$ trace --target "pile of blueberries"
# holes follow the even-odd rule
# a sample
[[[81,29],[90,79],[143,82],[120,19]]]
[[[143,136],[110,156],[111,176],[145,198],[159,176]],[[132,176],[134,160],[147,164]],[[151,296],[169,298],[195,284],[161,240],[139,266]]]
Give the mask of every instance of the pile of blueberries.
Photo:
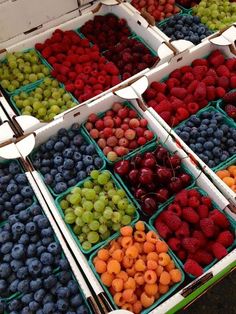
[[[180,137],[210,168],[214,168],[221,163],[224,162],[233,155],[236,154],[236,129],[225,123],[224,119],[226,119],[221,113],[216,110],[207,110],[209,111],[202,112],[199,117],[193,114],[182,126],[178,127],[175,131]]]
[[[19,163],[15,161],[11,161],[10,163],[1,163],[0,166],[0,222],[6,220],[12,214],[16,214],[29,207],[33,202],[33,191],[29,184],[25,174],[23,174],[21,169]]]
[[[80,133],[80,129],[78,124],[73,124],[70,130],[62,128],[57,132],[57,135],[50,137],[48,141],[41,145],[38,150],[33,156],[33,163],[36,169],[40,171],[44,178],[45,183],[51,187],[56,194],[60,194],[84,179],[89,175],[92,170],[101,168],[103,164],[103,160],[98,154],[94,144],[89,144]]]
[[[62,254],[61,246],[55,238],[53,230],[48,220],[43,213],[41,207],[37,204],[33,204],[30,208],[22,210],[18,215],[13,214],[9,216],[8,220],[0,229],[0,299],[6,299],[16,293],[16,297],[9,302],[0,302],[0,314],[5,310],[11,314],[28,314],[35,313],[39,314],[52,313],[68,313],[72,314],[81,313],[87,313],[87,309],[83,304],[82,298],[79,292],[78,285],[72,277],[69,264],[67,260]]]
[[[197,16],[186,15],[182,15],[178,14],[180,15],[175,15],[169,18],[163,25],[159,26],[160,29],[169,37],[173,40],[185,39],[186,40],[190,41],[194,44],[196,45],[200,43],[204,38],[212,34],[212,31],[209,30],[208,27],[201,23],[200,18]]]

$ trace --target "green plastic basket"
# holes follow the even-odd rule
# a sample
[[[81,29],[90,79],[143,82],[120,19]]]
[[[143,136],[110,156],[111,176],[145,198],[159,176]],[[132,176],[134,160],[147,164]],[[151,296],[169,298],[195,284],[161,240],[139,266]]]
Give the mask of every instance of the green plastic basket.
[[[224,115],[229,119],[231,119],[235,124],[235,120],[227,115],[227,114],[224,109],[225,103],[224,105],[224,101],[225,100],[221,99],[217,101],[216,108]],[[234,92],[236,92],[236,89],[232,89],[234,90],[229,91],[229,93]]]
[[[53,196],[54,198],[58,197],[63,194],[68,192],[73,187],[69,187],[65,192],[58,194],[55,192],[54,192],[53,188],[48,185],[46,185],[48,189]],[[96,170],[104,170],[106,166],[106,162],[105,161],[104,156],[96,147],[96,151],[99,157],[103,160],[103,164],[101,168]],[[87,143],[91,143],[90,139],[87,134],[83,133],[85,132],[81,132],[82,131],[80,128],[80,134],[81,134],[86,141]],[[34,150],[32,154],[30,155],[32,159],[33,159],[37,151],[37,150],[38,149]],[[39,171],[38,171],[43,180],[44,182],[44,177],[42,173]]]
[[[178,268],[182,274],[182,278],[180,282],[173,285],[168,292],[163,295],[151,306],[147,309],[141,311],[142,314],[146,314],[150,312],[151,310],[155,308],[166,299],[184,282],[185,278],[184,272],[183,271],[180,266],[178,261],[175,256],[169,248],[168,253],[171,257],[175,263],[177,269]],[[119,309],[119,308],[115,303],[107,287],[103,284],[99,275],[96,271],[93,262],[94,257],[96,256],[99,250],[99,249],[94,252],[91,255],[89,259],[89,264],[96,277],[102,286],[104,290],[107,294],[109,298],[115,309]],[[119,233],[115,235],[110,239],[105,242],[100,249],[103,248],[107,247],[111,240],[113,240],[119,237],[120,235],[120,231]],[[146,229],[147,230],[151,230],[157,233],[157,231],[151,226],[144,222]],[[134,223],[130,225],[134,226]]]
[[[11,104],[12,104],[15,111],[18,115],[22,115],[21,109],[18,108],[14,99],[14,96],[16,96],[20,94],[22,92],[26,92],[30,97],[30,93],[36,89],[37,88],[41,86],[44,82],[45,77],[44,79],[41,80],[36,82],[34,85],[27,85],[21,88],[12,94],[10,97]],[[79,103],[77,99],[69,92],[65,90],[67,94],[69,94],[71,98],[72,101],[78,105]],[[65,85],[59,82],[59,88],[61,88],[65,89]],[[40,121],[44,123],[46,122],[42,120],[41,120]],[[55,80],[57,80],[53,78],[51,76],[50,78]],[[32,116],[34,116],[33,114]]]
[[[156,219],[167,207],[169,205],[173,202],[174,198],[173,196],[164,206],[162,206],[161,210],[150,218],[149,223],[156,231],[154,224]],[[232,230],[235,235],[236,228],[236,224],[230,216],[226,213],[224,213],[230,223],[230,226],[231,232]],[[208,194],[203,190],[195,186],[193,187],[188,187],[187,190],[192,189],[197,190],[200,194],[204,196],[208,196]],[[205,272],[213,266],[217,261],[217,259],[214,259],[209,265],[204,268],[203,267],[204,271]],[[236,237],[233,243],[230,247],[226,248],[229,253],[236,245]],[[217,209],[218,210],[222,213],[223,212],[217,204],[213,201],[212,202],[213,208]],[[176,256],[174,252],[173,253],[176,257],[176,259],[181,267],[184,269],[184,265],[182,261]],[[187,273],[188,276],[192,279],[196,277],[192,275],[188,273]]]
[[[78,238],[75,234],[71,226],[72,225],[66,224],[72,236],[82,252],[85,254],[89,254],[93,251],[97,249],[102,245],[108,240],[112,237],[117,235],[117,232],[116,232],[110,237],[106,240],[100,242],[94,245],[91,249],[86,251],[86,250],[83,249]],[[66,196],[72,191],[74,187],[71,187],[71,188],[63,193],[58,197],[56,198],[55,203],[58,210],[60,214],[63,219],[63,221],[65,216],[60,204],[61,200]],[[112,173],[107,170],[105,171],[108,171],[110,173],[112,181],[116,184],[114,185],[120,189],[124,189],[123,188],[113,175]],[[139,217],[138,211],[136,211],[133,218],[132,222],[134,222],[138,221]],[[91,178],[89,177],[87,178],[76,185],[76,187],[81,187],[84,183],[86,181]],[[132,199],[130,199],[129,194],[128,196],[126,192],[126,195],[130,203],[133,204]]]
[[[229,126],[230,127],[236,128],[236,123],[231,119],[226,116],[227,115],[222,114],[223,118],[223,122]],[[195,114],[198,118],[202,113],[212,111],[220,113],[217,109],[211,106],[209,106],[209,107],[201,109],[200,111]],[[234,155],[233,155],[230,157],[225,161],[220,163],[216,166],[212,168],[211,169],[215,172],[219,170],[225,162],[227,162],[231,160],[236,156]],[[184,125],[189,119],[189,118],[186,120],[185,120],[182,122],[176,127],[173,129],[175,130]]]
[[[23,85],[17,89],[13,90],[15,91],[10,92],[5,89],[1,86],[5,93],[10,96],[16,93],[21,91],[23,87],[33,87],[43,80],[45,78],[42,78],[32,83],[26,84],[28,85]],[[35,51],[38,56],[40,61],[41,61],[41,64],[45,65],[50,70],[52,69],[51,65],[47,62],[37,50],[33,48],[29,48],[29,49],[24,50],[21,52],[26,53],[33,50],[34,51]],[[6,58],[0,62],[1,63],[6,63]],[[45,77],[47,77],[46,75]]]
[[[85,125],[87,121],[82,124],[82,133],[87,135],[89,141],[95,145],[96,145],[97,149],[103,157],[107,163],[107,164],[111,165],[120,160],[124,158],[129,158],[129,157],[134,155],[148,145],[156,140],[157,137],[155,133],[154,136],[152,140],[148,142],[144,145],[133,150],[126,155],[119,158],[114,162],[112,162],[109,160],[107,158],[104,154],[103,152],[97,144],[97,143],[94,139],[90,137],[90,135],[85,126]],[[122,104],[129,108],[137,112],[139,118],[143,118],[142,117],[129,102],[126,101]],[[107,112],[103,112],[98,114],[99,118],[102,118],[105,114]],[[152,130],[150,129],[152,128],[148,127],[149,130]]]
[[[115,176],[124,187],[129,195],[132,199],[135,204],[140,210],[140,211],[142,214],[143,215],[149,219],[149,215],[148,215],[144,212],[142,210],[141,206],[138,201],[134,196],[128,187],[128,185],[124,179],[118,174],[114,172]],[[148,146],[140,150],[139,154],[143,154],[150,151],[150,152],[154,151],[157,147],[158,143],[157,143],[153,143]],[[157,205],[157,209],[156,213],[158,213],[159,212],[161,207],[165,206],[173,196],[173,194],[168,200],[161,204]],[[190,170],[183,165],[181,167],[182,171],[183,170],[188,174],[191,176],[191,177],[193,181],[194,177]],[[166,148],[167,149],[166,145],[161,142],[159,142],[159,144]],[[134,156],[130,156],[124,159],[128,160],[130,159]],[[190,187],[194,185],[194,182],[193,182],[189,185]]]

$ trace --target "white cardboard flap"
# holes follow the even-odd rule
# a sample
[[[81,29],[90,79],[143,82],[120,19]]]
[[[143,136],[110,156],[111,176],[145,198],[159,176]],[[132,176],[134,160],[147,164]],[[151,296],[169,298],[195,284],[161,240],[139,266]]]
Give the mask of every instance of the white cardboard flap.
[[[44,23],[48,22],[77,9],[78,9],[78,5],[77,0],[39,0],[18,0],[16,1],[8,1],[1,3],[0,8],[0,42],[6,41],[18,35],[36,27]]]

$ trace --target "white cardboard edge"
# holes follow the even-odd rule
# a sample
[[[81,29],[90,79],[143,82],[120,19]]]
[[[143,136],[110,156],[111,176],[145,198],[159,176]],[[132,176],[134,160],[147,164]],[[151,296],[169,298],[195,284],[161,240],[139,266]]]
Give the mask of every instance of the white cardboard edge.
[[[16,143],[11,143],[4,146],[0,147],[0,158],[3,159],[7,160],[12,159],[16,159],[21,157],[21,155],[15,144]]]
[[[16,114],[8,102],[5,97],[1,96],[0,97],[0,104],[1,112],[3,112],[3,113],[7,120],[9,118],[6,116],[8,115],[10,119],[14,117]],[[5,113],[2,108],[2,107],[4,108],[7,114],[7,115]]]
[[[0,126],[0,143],[2,143],[6,141],[14,138],[15,136],[15,135],[8,121],[3,122]]]
[[[87,285],[77,265],[62,235],[61,231],[58,227],[54,219],[54,213],[53,216],[51,212],[49,209],[48,205],[45,201],[40,190],[39,189],[34,180],[34,174],[32,173],[32,174],[28,172],[25,173],[30,184],[35,193],[36,196],[43,210],[49,221],[58,240],[68,261],[75,276],[85,297],[88,298],[92,296],[91,291],[89,290]],[[39,183],[38,179],[36,183]]]

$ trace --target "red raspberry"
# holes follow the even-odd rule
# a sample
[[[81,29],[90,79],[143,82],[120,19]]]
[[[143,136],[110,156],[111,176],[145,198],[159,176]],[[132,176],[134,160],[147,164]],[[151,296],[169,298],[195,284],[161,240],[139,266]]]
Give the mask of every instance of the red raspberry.
[[[236,75],[233,75],[230,79],[230,86],[233,90],[234,89],[236,88]]]
[[[197,224],[199,221],[199,216],[196,212],[192,207],[186,207],[184,208],[183,208],[182,212],[182,216],[186,221],[190,223]]]
[[[192,63],[192,65],[193,67],[198,66],[208,66],[206,67],[210,66],[208,64],[208,60],[206,59],[195,59]]]
[[[182,73],[181,73],[180,69],[178,69],[174,70],[173,72],[171,72],[169,77],[172,78],[178,79],[178,80],[182,77]]]
[[[71,83],[69,83],[65,85],[65,89],[69,92],[73,92],[75,89],[75,85]]]
[[[217,81],[218,85],[219,86],[226,90],[229,88],[230,82],[229,78],[225,76],[221,76],[223,77],[219,77]]]
[[[209,63],[215,67],[213,68],[215,68],[223,64],[224,64],[225,60],[225,58],[223,54],[218,50],[216,50],[211,53],[211,54],[208,58]]]
[[[216,91],[216,96],[219,98],[224,98],[222,97],[226,94],[226,90],[222,87],[218,87],[214,90]]]
[[[216,97],[215,88],[214,86],[207,86],[207,100],[210,101],[215,100]]]
[[[214,258],[210,253],[203,249],[200,249],[196,251],[192,257],[193,259],[201,265],[205,266],[210,264],[214,259]]]
[[[228,66],[226,66],[222,64],[223,65],[220,65],[216,70],[216,74],[217,72],[218,76],[222,77],[223,76],[230,77],[230,72],[228,68],[226,67]]]
[[[177,194],[176,195],[174,199],[174,201],[180,203],[181,206],[187,206],[188,202],[188,194],[187,190],[183,190]]]
[[[201,276],[203,273],[203,269],[196,261],[192,259],[188,259],[185,263],[184,266],[184,270],[188,273],[196,277]]]
[[[211,248],[214,256],[219,260],[226,256],[228,253],[225,247],[221,244],[217,242],[216,242],[212,244]]]
[[[179,239],[175,238],[171,238],[168,240],[168,244],[170,248],[174,251],[179,251],[181,247],[181,243]]]
[[[148,88],[145,92],[144,97],[148,100],[154,99],[156,95],[156,91],[152,88]]]
[[[194,98],[196,101],[205,100],[206,96],[206,84],[202,82],[200,82],[194,92]]]
[[[229,105],[226,105],[224,109],[228,116],[234,119],[236,118],[236,106],[228,104]]]
[[[189,113],[185,108],[181,107],[177,109],[176,114],[176,118],[180,121],[182,121],[188,118],[189,117]]]
[[[167,87],[165,83],[163,82],[152,82],[150,86],[150,87],[154,89],[158,92],[163,93],[165,93]]]
[[[201,199],[201,203],[207,206],[209,207],[207,208],[211,208],[212,207],[212,203],[211,199],[207,196],[202,196]]]
[[[186,97],[187,93],[186,89],[181,87],[173,87],[170,92],[172,93],[170,94],[180,99],[184,99]]]
[[[210,218],[215,224],[221,228],[227,229],[230,225],[229,221],[225,215],[217,209],[214,209],[214,210],[210,212]]]
[[[218,236],[216,241],[221,244],[225,247],[227,248],[228,247],[232,245],[234,241],[234,237],[232,233],[230,231],[226,230],[227,231],[222,231]]]
[[[231,103],[236,102],[236,93],[235,91],[231,91],[224,95],[223,99],[225,103]]]
[[[192,73],[188,72],[187,73],[186,72],[182,78],[182,82],[186,84],[188,84],[193,81],[195,77],[194,76]]]
[[[215,77],[213,76],[207,76],[201,81],[203,82],[208,86],[215,85],[216,81]]]
[[[187,222],[182,222],[182,224],[180,228],[176,231],[176,237],[180,239],[184,238],[189,237],[190,233],[189,226]]]
[[[168,211],[170,211],[174,213],[175,214],[180,217],[182,215],[182,211],[180,206],[178,204],[173,203],[172,205],[171,203],[168,207]]]
[[[201,204],[198,208],[198,213],[201,219],[203,218],[207,218],[209,214],[209,209],[207,205]]]
[[[227,59],[225,63],[225,64],[230,71],[233,72],[233,71],[235,64],[235,59],[233,58],[229,58],[231,59]]]
[[[198,208],[200,204],[200,202],[198,198],[194,196],[190,197],[189,196],[188,202],[188,206],[195,208]]]
[[[206,66],[194,66],[193,69],[193,73],[195,77],[196,78],[203,79],[203,76],[204,78],[208,70],[208,67]]]
[[[167,239],[171,236],[172,232],[167,225],[162,222],[159,222],[156,220],[154,225],[159,234],[163,239]]]
[[[180,86],[180,81],[175,78],[170,78],[166,81],[166,85],[167,85],[169,90],[173,89],[172,88]]]
[[[171,113],[168,111],[164,111],[160,113],[159,112],[160,117],[167,123],[169,124],[171,120]],[[155,109],[156,111],[156,108]]]
[[[164,221],[172,231],[176,231],[181,225],[181,221],[179,217],[171,211],[166,211],[165,213],[164,211],[163,218]]]
[[[35,46],[36,49],[41,52],[44,48],[45,47],[44,44],[40,43],[36,43]]]
[[[162,100],[166,99],[166,96],[163,94],[159,92],[158,92],[155,99],[157,103],[161,102]]]
[[[197,80],[192,81],[189,85],[188,84],[187,91],[190,95],[191,94],[195,91],[199,83]]]
[[[180,260],[182,261],[186,260],[187,255],[186,251],[182,249],[183,250],[180,250],[177,252],[176,253]]]
[[[172,108],[171,104],[168,100],[164,99],[166,100],[162,100],[156,107],[157,109],[155,110],[159,113],[164,112],[162,111],[167,111],[171,112]]]
[[[204,248],[207,243],[207,240],[205,236],[202,231],[198,230],[194,230],[192,236],[193,237],[199,240],[199,247],[203,247]]]
[[[182,240],[182,244],[183,248],[189,252],[189,253],[193,253],[197,251],[198,250],[200,245],[198,244],[200,244],[198,239],[190,237],[187,237]]]
[[[198,199],[200,199],[201,195],[197,190],[193,189],[189,190],[186,191],[188,191],[188,195],[189,199],[190,197],[194,197]]]
[[[190,114],[192,114],[196,113],[199,109],[199,105],[198,104],[194,102],[191,102],[187,104],[187,108]]]
[[[200,220],[200,227],[203,232],[204,233],[206,237],[213,237],[215,234],[215,229],[214,224],[212,220],[208,218],[204,218]]]

